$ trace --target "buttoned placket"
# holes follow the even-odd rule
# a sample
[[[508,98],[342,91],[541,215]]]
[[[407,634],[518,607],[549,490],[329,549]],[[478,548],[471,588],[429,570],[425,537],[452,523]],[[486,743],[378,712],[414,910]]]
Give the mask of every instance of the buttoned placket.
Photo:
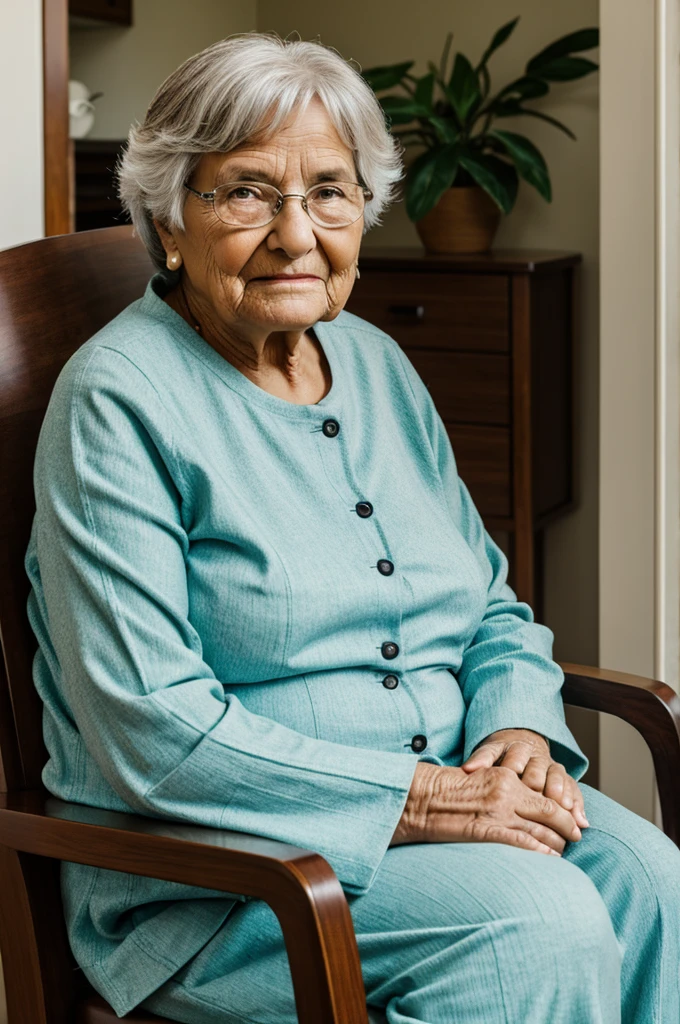
[[[419,755],[427,749],[427,741],[423,712],[410,683],[404,678],[407,653],[403,648],[401,626],[405,589],[394,561],[384,555],[367,564],[367,571],[374,572],[384,586],[378,586],[378,621],[385,624],[386,638],[377,647],[378,661],[384,661],[385,672],[378,671],[378,681],[391,698],[399,700],[398,713],[408,732],[401,737],[400,746]],[[379,502],[370,500],[372,496],[363,494],[355,482],[354,475],[345,455],[343,426],[340,414],[330,416],[327,412],[314,432],[322,435],[319,439],[322,458],[331,460],[343,470],[333,476],[334,480],[342,479],[353,489],[355,497],[354,504],[348,504],[348,511],[357,521],[357,526],[364,534],[362,540],[375,541],[376,550],[388,551],[388,545],[379,515]],[[413,731],[409,736],[409,725]]]

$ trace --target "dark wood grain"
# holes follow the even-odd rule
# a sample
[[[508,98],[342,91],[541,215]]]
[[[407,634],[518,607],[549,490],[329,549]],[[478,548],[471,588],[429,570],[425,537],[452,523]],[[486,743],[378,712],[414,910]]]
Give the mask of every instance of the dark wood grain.
[[[507,426],[510,422],[510,358],[503,355],[480,355],[473,353],[447,352],[418,348],[407,348],[406,352],[428,389],[442,418],[447,422],[462,424],[479,424],[493,426]]]
[[[572,252],[536,250],[494,250],[490,252],[475,254],[458,254],[426,253],[422,247],[366,247],[362,249],[359,262],[362,273],[364,269],[373,271],[408,270],[425,270],[433,272],[446,272],[492,274],[534,274],[577,266],[581,261],[581,256]]]
[[[5,979],[6,998],[9,1024],[71,1024],[76,1004],[75,965],[68,945],[59,888],[59,863],[0,844],[0,949]],[[0,824],[0,838],[4,838],[2,824]]]
[[[512,513],[511,443],[511,434],[508,428],[498,427],[461,425],[445,422],[455,456],[459,474],[466,484],[481,515],[490,522],[504,516],[506,529]]]
[[[354,286],[346,308],[351,312],[383,330],[403,347],[437,348],[450,350],[505,352],[509,351],[509,294],[507,280],[503,277],[484,275],[400,271],[396,281],[394,271],[373,270],[370,266]]]
[[[513,454],[514,516],[515,527],[514,538],[515,577],[517,594],[533,607],[535,595],[534,539],[534,515],[532,481],[532,395],[531,352],[532,331],[530,278],[524,274],[512,278],[512,340]]]
[[[84,18],[128,26],[132,25],[132,0],[68,0],[68,13],[75,17]]]
[[[132,300],[140,296],[153,269],[146,252],[128,227],[77,235],[65,235],[0,252],[0,580],[0,623],[7,671],[15,682],[11,703],[4,671],[0,666],[0,741],[6,786],[11,789],[38,786],[46,756],[39,727],[41,704],[31,681],[31,664],[35,641],[24,611],[29,586],[22,562],[29,537],[34,507],[31,469],[40,426],[55,379],[69,355]]]
[[[211,888],[251,896],[268,902],[281,924],[292,974],[299,1024],[366,1024],[367,1016],[360,965],[351,918],[345,896],[330,866],[323,858],[306,850],[244,834],[151,819],[62,802],[32,791],[0,797],[0,840],[7,847],[43,857],[87,864],[201,887],[209,877]]]
[[[70,208],[68,91],[69,65],[67,0],[43,0],[43,96],[44,192],[45,235],[51,236],[71,231]]]
[[[629,723],[643,736],[652,754],[659,794],[664,832],[680,847],[680,697],[665,683],[631,674],[605,669],[587,667],[565,663],[561,665],[566,676],[562,694],[566,704],[611,714]]]

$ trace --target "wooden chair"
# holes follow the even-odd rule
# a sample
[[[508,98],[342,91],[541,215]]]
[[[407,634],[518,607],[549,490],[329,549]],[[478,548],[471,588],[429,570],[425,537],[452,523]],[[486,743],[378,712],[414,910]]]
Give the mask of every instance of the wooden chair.
[[[9,1024],[112,1024],[119,1018],[85,982],[69,951],[57,882],[60,859],[200,886],[208,876],[214,889],[246,894],[267,901],[281,922],[290,963],[300,1024],[367,1024],[367,1011],[352,921],[342,889],[326,860],[313,852],[248,835],[106,811],[53,799],[41,785],[41,770],[47,758],[42,739],[42,705],[32,683],[31,664],[36,644],[25,614],[28,582],[22,565],[33,513],[32,464],[39,429],[56,375],[75,349],[131,301],[141,295],[152,270],[148,257],[127,226],[46,239],[0,253],[0,629],[5,666],[0,665],[0,945],[6,980]],[[666,833],[680,846],[680,701],[668,686],[638,677],[566,665],[565,702],[617,715],[641,731],[653,754]],[[126,1019],[132,1022],[163,1020],[134,1010]]]

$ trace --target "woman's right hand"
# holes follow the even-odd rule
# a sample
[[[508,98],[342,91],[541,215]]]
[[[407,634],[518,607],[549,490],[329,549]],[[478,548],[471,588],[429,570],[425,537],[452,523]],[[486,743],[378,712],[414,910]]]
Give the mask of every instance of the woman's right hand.
[[[532,790],[510,768],[496,767],[483,768],[470,775],[460,768],[442,767],[426,762],[418,763],[404,810],[390,845],[424,842],[485,842],[502,843],[548,854],[561,855],[567,841],[580,841],[581,832],[570,812],[551,799]]]

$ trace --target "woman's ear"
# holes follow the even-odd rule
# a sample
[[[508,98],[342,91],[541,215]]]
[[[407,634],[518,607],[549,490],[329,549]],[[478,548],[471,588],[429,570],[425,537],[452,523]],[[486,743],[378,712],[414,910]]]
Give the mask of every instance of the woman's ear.
[[[169,270],[177,271],[181,268],[183,260],[175,239],[174,234],[154,218],[153,223],[166,253],[166,265]]]

